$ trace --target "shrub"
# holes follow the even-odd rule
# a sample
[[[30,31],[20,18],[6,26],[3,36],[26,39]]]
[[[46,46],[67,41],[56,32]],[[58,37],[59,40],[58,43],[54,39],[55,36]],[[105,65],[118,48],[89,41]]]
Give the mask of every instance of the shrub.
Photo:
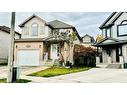
[[[90,47],[85,47],[82,45],[75,45],[74,48],[74,65],[77,66],[82,66],[91,67],[95,67],[96,66],[95,62],[96,64],[96,50]]]

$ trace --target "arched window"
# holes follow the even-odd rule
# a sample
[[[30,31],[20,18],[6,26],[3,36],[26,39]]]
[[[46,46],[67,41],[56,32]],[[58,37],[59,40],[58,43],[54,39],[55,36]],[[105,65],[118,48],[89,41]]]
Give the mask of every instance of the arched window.
[[[122,24],[127,24],[127,20],[125,20],[120,23]]]
[[[127,20],[125,20],[121,22],[120,25],[117,25],[117,34],[118,38],[120,36],[127,36]]]
[[[32,34],[31,32],[32,36],[37,36],[38,34],[38,24],[34,23],[35,24],[32,24],[31,28]]]

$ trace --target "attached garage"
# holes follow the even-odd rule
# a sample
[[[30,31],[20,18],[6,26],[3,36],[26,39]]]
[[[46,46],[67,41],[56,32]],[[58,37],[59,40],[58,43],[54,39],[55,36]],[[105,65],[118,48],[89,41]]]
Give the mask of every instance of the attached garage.
[[[38,50],[18,50],[17,53],[17,65],[24,66],[39,66],[40,62],[39,61],[40,58],[39,57],[40,51]]]

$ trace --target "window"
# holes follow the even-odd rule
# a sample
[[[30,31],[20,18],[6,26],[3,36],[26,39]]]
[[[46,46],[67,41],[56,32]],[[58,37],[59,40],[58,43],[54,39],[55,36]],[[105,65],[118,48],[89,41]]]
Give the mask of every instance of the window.
[[[117,30],[118,28],[117,35],[118,36],[127,36],[127,24],[121,24],[123,25],[118,25],[118,27]]]
[[[111,37],[111,28],[107,28],[109,29],[106,29],[106,37]]]
[[[117,26],[117,36],[127,36],[127,20],[125,20],[121,22],[120,25]]]
[[[32,31],[32,36],[37,36],[38,34],[38,24],[34,23],[34,25],[33,23],[31,29]]]
[[[45,27],[44,26],[40,26],[40,33],[41,35],[45,34]]]

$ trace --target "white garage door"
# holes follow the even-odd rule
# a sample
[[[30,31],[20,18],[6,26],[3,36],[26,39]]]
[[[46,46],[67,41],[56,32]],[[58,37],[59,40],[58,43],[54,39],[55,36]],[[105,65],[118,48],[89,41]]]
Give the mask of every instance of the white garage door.
[[[26,66],[38,66],[39,64],[39,50],[19,50],[17,54],[17,65]]]

